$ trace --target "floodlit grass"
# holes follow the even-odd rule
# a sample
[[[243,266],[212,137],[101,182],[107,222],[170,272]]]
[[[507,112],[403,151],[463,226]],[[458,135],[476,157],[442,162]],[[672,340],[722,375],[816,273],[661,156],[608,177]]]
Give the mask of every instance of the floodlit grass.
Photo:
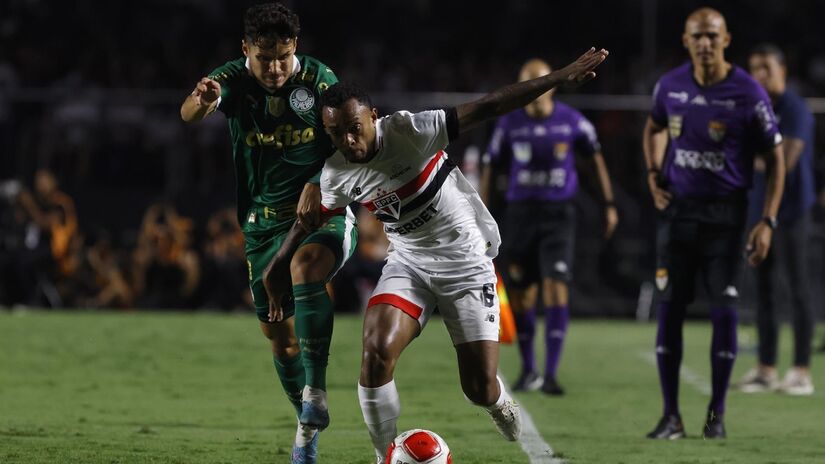
[[[266,342],[259,333],[254,315],[58,312],[0,313],[0,463],[287,463],[296,419],[277,382]],[[625,322],[589,322],[573,320],[559,375],[568,396],[553,399],[536,392],[519,396],[546,441],[570,463],[825,463],[825,398],[820,392],[809,398],[731,393],[728,403],[727,441],[706,442],[699,438],[707,399],[694,385],[682,383],[682,410],[690,438],[676,442],[653,442],[642,438],[659,418],[660,404],[656,371],[649,358],[655,327]],[[434,429],[450,443],[455,463],[528,463],[519,445],[501,440],[486,414],[465,401],[459,388],[454,353],[441,322],[436,318],[401,359],[396,377],[402,399],[400,430],[417,427]],[[328,377],[332,424],[321,436],[320,461],[326,463],[371,463],[371,446],[359,410],[356,391],[360,350],[360,318],[337,317]],[[685,365],[700,380],[709,378],[709,326],[695,323],[685,327]],[[747,345],[753,343],[753,328],[741,329],[743,345],[734,377],[741,375],[755,360]],[[501,371],[511,381],[519,371],[515,347],[503,348]],[[814,358],[815,385],[825,389],[825,368],[819,369]],[[782,360],[788,360],[789,332],[783,334]]]

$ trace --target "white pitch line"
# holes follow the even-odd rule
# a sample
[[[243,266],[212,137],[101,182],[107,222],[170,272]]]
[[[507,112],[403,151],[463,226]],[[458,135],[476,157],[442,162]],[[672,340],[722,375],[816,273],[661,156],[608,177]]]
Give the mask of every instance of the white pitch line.
[[[680,378],[686,383],[692,386],[701,393],[709,396],[712,392],[709,380],[698,374],[682,364],[680,371]],[[647,361],[655,367],[657,364],[657,360],[654,352],[639,352],[639,356]]]
[[[531,417],[523,404],[520,402],[520,410],[522,425],[522,429],[519,443],[522,449],[528,457],[531,464],[566,464],[565,460],[554,457],[554,453],[550,445],[543,439]],[[498,376],[500,377],[503,384],[507,383],[506,379],[499,372]],[[513,395],[507,386],[504,387],[512,398]]]

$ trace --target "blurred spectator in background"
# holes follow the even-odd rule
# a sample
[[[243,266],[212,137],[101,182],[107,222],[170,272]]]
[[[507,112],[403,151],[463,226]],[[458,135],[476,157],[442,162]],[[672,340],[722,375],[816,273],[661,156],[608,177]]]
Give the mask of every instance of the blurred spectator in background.
[[[78,262],[76,252],[79,248],[77,222],[73,199],[57,189],[57,182],[52,173],[46,170],[37,170],[34,181],[34,192],[30,192],[20,182],[12,181],[4,183],[3,196],[9,213],[4,214],[3,235],[5,249],[3,261],[6,304],[18,304],[57,307],[64,306],[64,301],[55,283],[70,276],[77,270]]]
[[[123,271],[122,253],[114,248],[109,234],[105,231],[100,231],[89,241],[89,246],[84,255],[84,259],[76,280],[78,286],[77,305],[88,308],[128,308],[132,306],[134,299],[134,294],[126,276]]]
[[[35,174],[35,187],[34,198],[35,208],[32,212],[32,216],[41,228],[47,232],[50,238],[50,246],[58,277],[70,276],[77,269],[78,261],[76,252],[80,247],[77,219],[74,202],[69,195],[59,190],[56,178],[50,171],[40,169]]]
[[[136,303],[138,307],[155,308],[176,308],[191,307],[194,294],[200,279],[199,258],[191,247],[192,223],[190,219],[179,216],[173,206],[167,203],[156,203],[148,208],[144,216],[136,250],[133,255],[133,285],[137,298]]]
[[[2,238],[0,245],[0,273],[2,277],[0,284],[0,304],[5,306],[20,305],[42,305],[42,294],[39,290],[38,281],[43,281],[52,264],[50,252],[47,241],[43,238],[40,230],[28,210],[36,210],[32,197],[19,180],[5,180],[0,189],[3,201],[0,219]]]
[[[219,308],[225,310],[231,310],[243,307],[248,308],[252,305],[251,294],[247,285],[247,273],[244,249],[244,239],[236,218],[236,214],[232,208],[224,208],[211,215],[207,223],[205,240],[203,246],[203,259],[201,287],[201,306],[208,308]]]
[[[785,188],[778,216],[778,226],[774,234],[772,247],[762,265],[756,269],[757,309],[757,321],[759,348],[757,367],[747,372],[738,385],[743,392],[750,393],[778,390],[787,394],[800,395],[813,395],[814,388],[809,370],[814,322],[811,304],[808,264],[808,252],[811,209],[816,199],[813,165],[814,133],[815,119],[801,96],[786,87],[787,71],[784,54],[776,45],[764,44],[753,49],[749,59],[750,74],[764,87],[771,99],[783,139],[786,169]],[[781,275],[787,275],[790,291],[795,348],[793,363],[780,384],[776,368],[779,327],[775,297]],[[754,224],[761,220],[767,181],[765,162],[760,158],[755,158],[753,187],[750,193],[749,223]]]

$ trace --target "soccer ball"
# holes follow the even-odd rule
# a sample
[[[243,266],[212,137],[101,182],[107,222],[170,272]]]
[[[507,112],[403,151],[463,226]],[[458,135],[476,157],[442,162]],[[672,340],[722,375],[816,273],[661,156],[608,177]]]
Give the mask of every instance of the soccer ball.
[[[412,429],[402,433],[395,438],[388,448],[386,458],[386,464],[452,464],[451,454],[448,445],[440,436],[433,432],[421,429]]]

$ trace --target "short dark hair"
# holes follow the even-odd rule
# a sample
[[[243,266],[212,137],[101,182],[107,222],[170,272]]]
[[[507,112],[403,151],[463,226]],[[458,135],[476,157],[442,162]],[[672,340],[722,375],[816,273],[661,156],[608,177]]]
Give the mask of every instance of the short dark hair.
[[[265,3],[252,6],[247,9],[244,18],[244,36],[247,42],[266,48],[270,48],[276,45],[279,40],[285,40],[297,37],[300,31],[299,17],[280,3]]]
[[[339,82],[328,88],[321,96],[321,107],[326,106],[333,108],[339,108],[347,101],[353,98],[363,105],[369,108],[374,108],[370,97],[364,90],[355,84],[344,82]]]
[[[786,62],[784,53],[777,45],[770,43],[763,43],[758,45],[751,49],[749,56],[756,55],[774,56],[780,65],[785,66]]]

